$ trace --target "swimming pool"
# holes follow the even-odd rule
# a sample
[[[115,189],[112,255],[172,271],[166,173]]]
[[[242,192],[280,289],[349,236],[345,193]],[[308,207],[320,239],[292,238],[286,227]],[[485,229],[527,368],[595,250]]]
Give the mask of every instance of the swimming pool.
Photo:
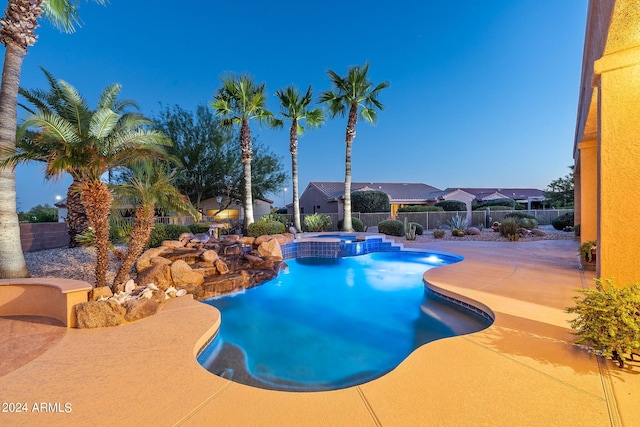
[[[337,389],[367,382],[393,369],[418,347],[434,340],[473,332],[486,328],[492,322],[488,318],[446,301],[425,290],[422,274],[430,268],[455,262],[462,258],[444,254],[402,251],[370,254],[352,257],[330,258],[299,258],[287,261],[289,269],[267,283],[241,293],[204,301],[222,311],[222,322],[218,337],[198,356],[198,361],[211,372],[248,385],[275,390],[310,391]]]

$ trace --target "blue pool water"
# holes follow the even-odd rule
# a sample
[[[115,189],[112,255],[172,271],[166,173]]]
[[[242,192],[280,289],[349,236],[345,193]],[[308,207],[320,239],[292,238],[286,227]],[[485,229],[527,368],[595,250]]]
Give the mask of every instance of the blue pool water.
[[[222,323],[218,336],[199,356],[198,361],[213,373],[230,378],[234,381],[268,389],[305,391],[335,389],[363,383],[380,376],[397,366],[416,348],[434,340],[478,331],[490,325],[490,320],[425,291],[422,276],[427,269],[461,260],[444,254],[417,252],[384,252],[336,259],[304,258],[288,260],[289,268],[274,279],[260,286],[244,292],[205,301],[222,311]]]

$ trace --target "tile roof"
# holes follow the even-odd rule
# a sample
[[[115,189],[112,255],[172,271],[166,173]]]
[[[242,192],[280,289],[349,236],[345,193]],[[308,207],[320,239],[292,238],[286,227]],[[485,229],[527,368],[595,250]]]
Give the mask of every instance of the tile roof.
[[[526,199],[530,197],[543,197],[543,191],[538,189],[528,188],[465,188],[458,187],[454,188],[449,188],[446,190],[452,191],[459,189],[474,195],[481,200],[486,197],[497,192],[509,198],[518,199]]]
[[[442,191],[426,184],[418,183],[396,183],[374,182],[352,182],[351,186],[352,191],[363,190],[376,190],[385,192],[391,200],[414,200],[419,201],[430,200],[431,193]],[[314,187],[323,193],[329,199],[335,199],[343,196],[344,192],[344,182],[310,182],[307,188]]]

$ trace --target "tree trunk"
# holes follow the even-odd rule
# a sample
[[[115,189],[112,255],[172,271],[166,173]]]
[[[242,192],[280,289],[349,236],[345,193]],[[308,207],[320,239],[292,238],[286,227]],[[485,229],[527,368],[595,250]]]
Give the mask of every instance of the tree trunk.
[[[112,196],[106,184],[99,181],[88,181],[82,190],[82,200],[86,210],[90,225],[94,228],[96,241],[95,242],[97,254],[96,256],[95,283],[95,287],[106,286],[106,275],[109,259],[109,214],[112,201]]]
[[[351,202],[351,181],[352,177],[351,164],[351,159],[352,143],[356,135],[355,127],[357,122],[357,104],[351,106],[349,113],[346,134],[345,177],[344,201],[343,218],[343,226],[342,230],[349,232],[353,231],[352,223]]]
[[[139,206],[135,212],[135,218],[128,246],[128,250],[115,278],[112,288],[114,292],[123,291],[123,284],[127,279],[129,273],[134,264],[146,247],[149,241],[154,224],[154,206]]]
[[[297,232],[302,232],[301,223],[300,206],[298,196],[298,176],[297,153],[298,145],[297,130],[298,122],[294,118],[290,130],[290,147],[292,170],[292,188],[293,208],[294,226]],[[285,202],[285,209],[286,207],[286,200]]]
[[[68,225],[69,245],[70,249],[79,245],[76,240],[76,236],[84,232],[88,228],[89,223],[82,200],[81,191],[84,184],[81,180],[74,179],[67,192],[67,217],[66,221]]]
[[[241,160],[243,165],[244,181],[244,228],[246,231],[250,224],[254,222],[253,211],[251,166],[252,154],[252,145],[250,129],[248,125],[248,120],[245,118],[242,123],[240,134],[241,156]]]
[[[23,278],[29,276],[21,244],[19,222],[17,214],[15,179],[15,167],[6,167],[0,170],[0,278]],[[15,150],[17,121],[17,99],[21,69],[26,50],[19,47],[13,43],[7,41],[6,46],[0,91],[0,160],[3,160]]]

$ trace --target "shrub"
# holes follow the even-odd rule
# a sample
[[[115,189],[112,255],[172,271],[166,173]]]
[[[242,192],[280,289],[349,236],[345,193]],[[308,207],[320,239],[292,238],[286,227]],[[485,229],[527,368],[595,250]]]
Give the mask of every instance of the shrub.
[[[433,234],[434,238],[438,238],[436,239],[443,238],[445,235],[445,231],[441,229],[435,229],[433,232]]]
[[[404,236],[404,223],[398,220],[393,220],[392,219],[381,221],[378,225],[378,231],[386,235],[398,236],[400,237]]]
[[[364,226],[363,222],[359,219],[355,217],[352,217],[352,226],[354,231],[359,232],[364,232]],[[342,228],[344,220],[340,219],[337,224],[337,226],[338,230],[342,230]]]
[[[551,220],[552,226],[557,230],[563,230],[567,227],[574,227],[574,212],[572,211],[557,217]]]
[[[196,234],[205,233],[209,233],[210,223],[205,223],[199,222],[201,223],[195,223],[188,226],[188,227],[191,231],[191,233]]]
[[[182,233],[187,233],[191,232],[190,228],[186,226],[174,224],[167,224],[157,223],[152,230],[148,246],[151,248],[160,246],[163,240],[177,240]]]
[[[410,222],[409,225],[415,227],[416,231],[416,235],[423,235],[424,231],[424,227],[420,224],[415,222]]]
[[[304,217],[304,223],[306,227],[309,232],[317,232],[330,231],[332,227],[332,221],[330,217],[322,214],[316,213]]]
[[[465,203],[460,201],[454,200],[444,200],[446,201],[436,202],[435,206],[443,208],[444,211],[466,211],[467,208]]]
[[[495,199],[483,201],[476,204],[473,209],[477,209],[495,206],[503,207],[507,207],[508,210],[512,209],[516,209],[518,205],[514,199],[508,198],[498,198],[500,199]]]
[[[597,279],[595,289],[583,289],[576,291],[584,295],[582,299],[578,296],[572,297],[577,305],[566,309],[566,313],[574,313],[578,316],[569,322],[571,327],[576,330],[577,337],[575,344],[586,344],[592,347],[593,352],[618,361],[620,368],[624,367],[623,355],[628,355],[635,350],[640,350],[640,313],[638,307],[640,307],[640,284],[636,283],[620,288],[612,284],[611,280],[604,281]]]
[[[502,236],[506,237],[510,240],[516,240],[515,236],[517,236],[517,230],[519,227],[519,223],[516,218],[512,218],[506,217],[500,224],[498,228]]]
[[[536,227],[538,223],[537,219],[532,215],[525,212],[512,212],[505,216],[505,218],[514,218],[518,222],[519,226],[530,230]]]
[[[390,212],[390,203],[388,195],[384,192],[375,190],[367,190],[365,191],[355,191],[351,193],[351,204],[353,212],[369,213],[384,212]]]
[[[258,237],[264,235],[280,234],[285,232],[285,226],[283,223],[276,221],[263,220],[259,220],[250,224],[248,227],[248,236],[253,237]]]
[[[398,212],[425,212],[440,211],[444,211],[443,207],[438,206],[434,206],[414,205],[409,205],[411,206],[406,206],[398,208]]]
[[[277,213],[273,213],[262,215],[259,219],[259,221],[273,221],[282,223],[285,227],[287,226],[288,222],[288,218],[286,215],[282,214],[275,212]]]
[[[474,210],[484,210],[488,208],[491,211],[496,211],[513,210],[514,208],[510,206],[503,206],[498,205],[494,206],[480,207],[475,207]]]

